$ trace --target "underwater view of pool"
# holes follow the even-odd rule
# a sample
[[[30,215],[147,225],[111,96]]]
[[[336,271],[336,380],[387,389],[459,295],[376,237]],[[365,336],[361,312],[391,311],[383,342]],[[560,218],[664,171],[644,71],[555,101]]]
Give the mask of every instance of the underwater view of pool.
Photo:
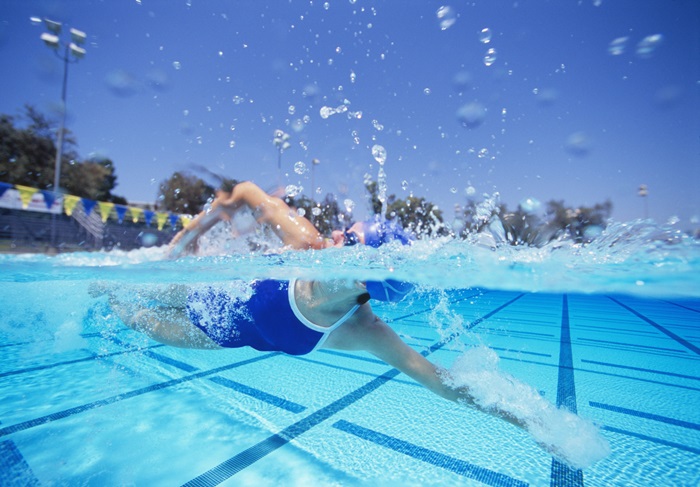
[[[34,255],[0,256],[2,283],[0,333],[0,484],[5,485],[504,485],[640,485],[695,486],[700,480],[700,250],[695,240],[635,238],[646,225],[630,232],[629,225],[614,226],[588,246],[569,244],[538,248],[486,247],[476,242],[449,238],[420,241],[410,247],[350,248],[278,254],[248,253],[165,259],[165,249],[66,254],[53,257]],[[531,436],[510,424],[470,408],[441,399],[369,354],[319,350],[304,356],[259,352],[248,348],[217,351],[187,350],[161,345],[122,325],[104,298],[91,298],[87,286],[101,280],[120,286],[213,283],[265,277],[377,279],[389,276],[414,282],[418,288],[400,303],[371,302],[376,313],[419,353],[456,373],[473,374],[487,392],[498,391],[504,376],[528,385],[536,394],[507,397],[517,408],[536,409],[551,404],[574,412],[592,422],[609,445],[609,452],[599,452],[600,445],[571,440],[576,456],[602,458],[580,471],[543,451]],[[568,431],[552,422],[549,435]],[[669,229],[656,228],[654,236],[673,234]],[[558,410],[542,410],[553,418]]]

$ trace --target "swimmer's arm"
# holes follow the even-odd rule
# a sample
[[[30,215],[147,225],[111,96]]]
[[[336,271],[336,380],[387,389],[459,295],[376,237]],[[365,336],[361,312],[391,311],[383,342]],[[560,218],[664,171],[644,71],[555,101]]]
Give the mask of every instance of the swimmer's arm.
[[[212,228],[219,221],[223,219],[224,211],[220,206],[216,206],[208,212],[203,212],[198,215],[184,228],[174,236],[169,244],[168,255],[171,258],[177,258],[189,251],[196,251],[197,239]]]
[[[522,422],[507,412],[495,409],[484,409],[477,404],[471,392],[467,387],[453,388],[445,383],[448,372],[436,366],[409,346],[386,324],[382,320],[372,313],[368,305],[363,305],[356,315],[358,319],[349,322],[333,331],[325,343],[326,347],[347,350],[362,350],[370,352],[378,358],[409,376],[434,393],[446,399],[471,406],[520,427],[526,428]]]

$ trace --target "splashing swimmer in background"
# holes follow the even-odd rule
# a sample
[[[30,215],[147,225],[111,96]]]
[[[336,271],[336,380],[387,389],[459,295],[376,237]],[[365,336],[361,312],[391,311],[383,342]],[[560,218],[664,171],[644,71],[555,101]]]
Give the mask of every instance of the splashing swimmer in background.
[[[258,223],[269,226],[282,241],[286,250],[318,250],[330,247],[338,247],[352,245],[359,243],[375,247],[394,240],[404,244],[410,243],[410,239],[402,229],[383,221],[358,222],[343,231],[337,230],[332,232],[331,238],[325,238],[309,220],[293,211],[282,199],[269,195],[253,182],[242,182],[235,185],[230,192],[220,190],[210,210],[201,213],[172,239],[169,250],[170,257],[176,258],[188,252],[196,251],[198,239],[220,221],[231,220],[240,210],[247,209],[252,211]]]
[[[543,449],[575,468],[585,468],[609,454],[609,445],[593,424],[564,409],[559,409],[543,398],[534,388],[499,370],[495,353],[484,347],[470,350],[459,358],[449,370],[433,364],[403,341],[398,334],[373,312],[369,300],[399,302],[412,290],[413,285],[396,281],[310,280],[292,279],[288,281],[265,279],[251,282],[233,281],[215,285],[182,285],[138,286],[130,289],[98,283],[91,285],[90,292],[93,297],[107,295],[112,309],[127,326],[159,342],[176,347],[215,350],[249,346],[259,351],[274,351],[294,355],[304,355],[319,349],[368,352],[412,378],[438,396],[472,407],[506,421],[527,431]],[[356,224],[344,232],[335,232],[332,239],[325,240],[309,221],[293,212],[281,199],[269,196],[253,183],[239,183],[232,192],[218,198],[211,211],[200,215],[171,242],[171,255],[177,256],[196,243],[197,238],[222,219],[230,218],[240,208],[246,206],[253,209],[259,222],[270,224],[288,249],[320,249],[357,243],[378,246],[392,239],[410,243],[403,233],[374,228],[367,222]]]

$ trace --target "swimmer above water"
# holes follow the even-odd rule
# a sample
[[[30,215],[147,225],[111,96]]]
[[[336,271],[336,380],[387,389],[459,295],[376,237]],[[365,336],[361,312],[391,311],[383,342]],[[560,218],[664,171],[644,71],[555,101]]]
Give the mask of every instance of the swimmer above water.
[[[410,238],[400,229],[380,221],[368,222],[358,222],[343,231],[334,230],[330,238],[325,238],[309,220],[293,211],[281,198],[268,194],[254,183],[246,181],[236,184],[230,192],[224,191],[219,192],[209,211],[200,213],[170,241],[168,254],[173,259],[188,253],[196,252],[198,239],[220,221],[229,221],[240,211],[244,209],[251,210],[258,223],[269,226],[276,235],[282,240],[285,250],[318,250],[327,248],[361,244],[377,247],[390,241],[397,240],[403,244],[410,243]]]
[[[584,468],[608,454],[607,443],[592,424],[567,411],[558,409],[544,399],[531,387],[506,374],[492,369],[480,371],[480,365],[467,367],[466,373],[438,367],[405,343],[372,309],[370,300],[400,301],[411,288],[388,282],[277,280],[266,279],[254,281],[230,281],[217,285],[190,286],[182,285],[138,286],[131,289],[97,283],[91,285],[90,292],[93,297],[107,295],[110,306],[123,323],[159,342],[176,347],[212,350],[225,350],[249,346],[260,351],[274,351],[294,355],[305,355],[319,349],[368,352],[413,379],[438,396],[482,411],[528,431],[543,449],[575,468]],[[594,453],[581,460],[579,450],[590,451],[592,444]],[[552,425],[550,421],[557,416],[561,419]],[[523,408],[523,397],[529,408]]]

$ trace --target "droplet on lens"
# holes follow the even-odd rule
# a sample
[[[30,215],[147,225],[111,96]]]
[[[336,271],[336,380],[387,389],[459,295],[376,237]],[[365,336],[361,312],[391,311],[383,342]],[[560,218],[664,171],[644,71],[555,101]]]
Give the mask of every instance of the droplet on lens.
[[[478,102],[473,102],[464,105],[457,110],[456,117],[460,124],[466,128],[473,129],[481,125],[485,119],[486,113],[485,107]]]

